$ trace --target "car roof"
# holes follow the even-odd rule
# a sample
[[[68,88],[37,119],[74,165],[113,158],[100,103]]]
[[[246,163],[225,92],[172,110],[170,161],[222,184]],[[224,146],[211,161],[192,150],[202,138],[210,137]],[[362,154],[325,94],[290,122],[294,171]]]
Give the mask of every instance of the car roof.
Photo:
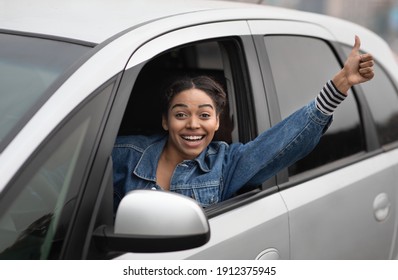
[[[248,4],[218,1],[182,0],[103,0],[71,0],[65,1],[43,0],[0,0],[0,29],[11,30],[56,36],[86,41],[96,43],[100,43],[125,30],[152,21],[181,14],[194,13],[205,10],[228,9],[244,8]]]
[[[183,14],[217,11],[211,15],[207,15],[203,21],[214,21],[218,19],[230,20],[239,19],[274,19],[318,21],[319,15],[286,9],[248,3],[221,1],[197,0],[118,0],[70,0],[66,1],[42,0],[0,0],[0,29],[42,34],[62,37],[96,43],[100,43],[124,31],[149,22]]]
[[[396,68],[396,63],[391,50],[385,41],[381,40],[380,36],[361,26],[344,20],[319,14],[249,3],[225,1],[201,0],[86,0],[70,0],[66,1],[58,0],[0,0],[0,32],[23,32],[53,36],[88,42],[92,44],[99,44],[119,37],[125,32],[153,22],[171,18],[178,22],[178,18],[184,17],[200,18],[200,23],[235,20],[264,19],[272,19],[307,22],[322,26],[328,30],[338,42],[350,45],[354,44],[354,35],[359,35],[363,43],[363,50],[372,54],[390,66]]]

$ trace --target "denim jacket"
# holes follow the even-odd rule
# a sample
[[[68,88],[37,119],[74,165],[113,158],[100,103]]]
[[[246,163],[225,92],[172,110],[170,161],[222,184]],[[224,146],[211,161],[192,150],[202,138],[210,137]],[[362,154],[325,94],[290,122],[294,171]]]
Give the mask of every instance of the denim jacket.
[[[332,116],[324,114],[317,108],[316,102],[312,101],[276,125],[262,133],[253,140],[245,144],[239,143],[228,144],[220,141],[213,141],[195,160],[186,160],[177,165],[172,176],[170,184],[170,190],[196,199],[202,207],[207,207],[221,201],[228,199],[242,187],[250,185],[259,185],[282,169],[292,164],[310,152],[315,146],[332,121]],[[136,189],[151,189],[158,190],[162,189],[156,184],[156,172],[158,160],[167,140],[167,135],[139,136],[119,136],[113,149],[114,177],[114,205],[116,210],[122,198],[127,192]]]

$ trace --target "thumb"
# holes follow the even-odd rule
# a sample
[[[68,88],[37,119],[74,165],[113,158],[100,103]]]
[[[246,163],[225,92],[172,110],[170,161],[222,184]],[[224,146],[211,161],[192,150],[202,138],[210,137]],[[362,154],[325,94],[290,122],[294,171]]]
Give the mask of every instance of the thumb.
[[[360,49],[361,42],[359,37],[356,34],[355,37],[355,43],[352,50],[352,53],[358,54]]]

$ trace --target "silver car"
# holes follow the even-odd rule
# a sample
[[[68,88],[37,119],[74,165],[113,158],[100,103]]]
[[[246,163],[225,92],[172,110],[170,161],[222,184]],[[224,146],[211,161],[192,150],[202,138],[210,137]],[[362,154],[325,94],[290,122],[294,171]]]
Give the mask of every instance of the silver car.
[[[210,1],[76,1],[36,0],[33,6],[28,0],[0,0],[0,259],[331,259],[398,259],[398,67],[391,49],[379,36],[360,26],[334,18],[314,14],[250,4]],[[133,191],[123,199],[116,214],[112,211],[113,193],[111,152],[117,135],[154,133],[160,129],[158,101],[164,84],[180,73],[205,74],[214,77],[226,88],[229,103],[216,138],[230,143],[249,141],[315,97],[325,82],[340,68],[354,42],[355,34],[361,38],[363,50],[374,55],[376,76],[371,82],[353,87],[348,98],[335,114],[333,124],[312,153],[256,188],[245,188],[227,201],[202,209],[190,198],[166,192]]]

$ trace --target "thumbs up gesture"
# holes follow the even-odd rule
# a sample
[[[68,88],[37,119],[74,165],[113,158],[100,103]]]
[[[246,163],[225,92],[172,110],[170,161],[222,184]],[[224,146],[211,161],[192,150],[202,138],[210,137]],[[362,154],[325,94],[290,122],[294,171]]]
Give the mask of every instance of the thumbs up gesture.
[[[369,81],[374,77],[374,72],[373,67],[374,63],[372,55],[368,53],[364,54],[360,54],[360,48],[361,42],[359,37],[355,35],[355,43],[352,50],[344,64],[344,67],[336,75],[333,79],[333,82],[339,91],[346,94],[350,87],[357,84]]]

